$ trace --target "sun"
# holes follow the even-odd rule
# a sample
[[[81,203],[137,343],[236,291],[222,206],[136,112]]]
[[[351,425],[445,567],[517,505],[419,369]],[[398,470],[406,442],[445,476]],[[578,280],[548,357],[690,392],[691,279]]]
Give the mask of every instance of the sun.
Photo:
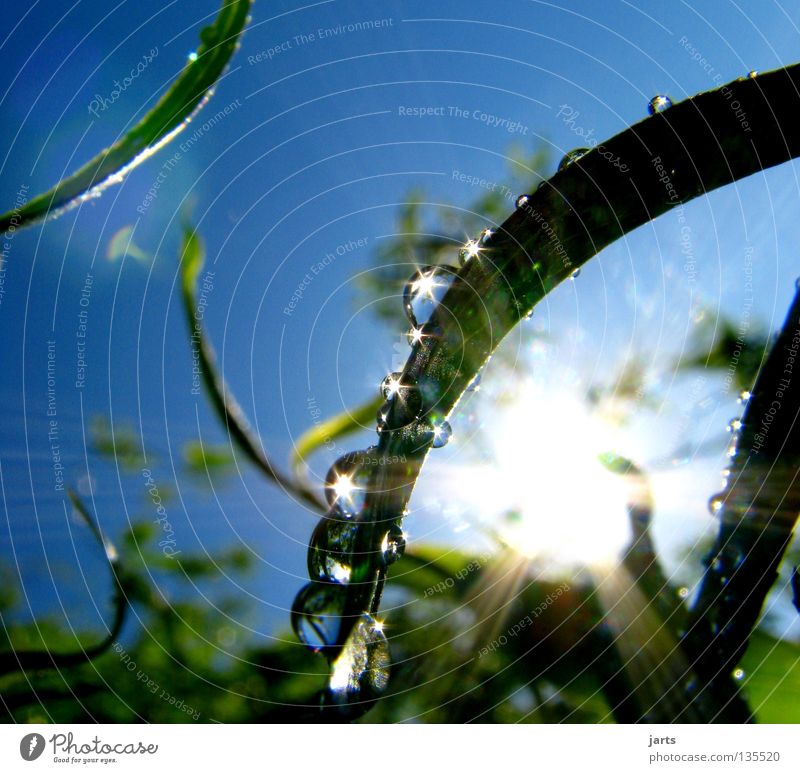
[[[592,412],[580,392],[550,395],[540,386],[523,380],[510,403],[502,405],[489,405],[481,415],[489,446],[488,462],[477,469],[471,465],[453,470],[453,484],[467,508],[479,514],[481,525],[503,542],[529,558],[545,573],[560,574],[579,567],[605,568],[615,565],[632,538],[626,507],[631,493],[624,478],[609,471],[600,461],[601,454],[616,450],[616,428]]]

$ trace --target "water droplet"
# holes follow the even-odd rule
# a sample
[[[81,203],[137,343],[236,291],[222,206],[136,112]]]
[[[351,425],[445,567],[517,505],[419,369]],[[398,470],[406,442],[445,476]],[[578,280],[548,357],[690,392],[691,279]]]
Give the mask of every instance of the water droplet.
[[[324,699],[325,703],[338,707],[341,712],[350,719],[363,713],[371,703],[383,694],[388,684],[390,667],[389,647],[382,624],[369,615],[361,616],[351,632],[340,654],[333,663],[328,685]]]
[[[737,432],[741,429],[742,425],[741,419],[737,418],[731,420],[727,426],[727,430],[729,433],[733,433]]]
[[[309,546],[307,559],[309,575],[313,580],[325,580],[345,584],[350,580],[352,555],[359,526],[358,522],[334,511],[320,520],[312,535]]]
[[[193,51],[193,52],[189,53],[188,55],[188,59],[191,63],[192,62],[196,61],[198,57],[197,53]]]
[[[525,321],[529,321],[533,319],[534,315],[534,309],[532,309],[525,315],[524,319]]]
[[[479,240],[481,245],[485,246],[488,244],[495,232],[492,229],[488,228],[482,231]]]
[[[481,249],[479,242],[476,240],[468,240],[464,246],[459,252],[459,261],[462,266],[466,264],[470,260],[478,256]]]
[[[389,565],[401,558],[405,550],[406,542],[405,532],[398,525],[392,525],[383,538],[381,545],[381,550],[385,564]]]
[[[433,436],[432,445],[433,448],[440,448],[448,444],[452,434],[452,430],[450,425],[446,420],[442,419],[440,420],[434,420],[431,425],[431,431]]]
[[[383,433],[387,429],[389,413],[390,413],[392,405],[391,401],[386,401],[378,410],[376,417],[376,428],[379,435]]]
[[[745,676],[745,672],[744,670],[740,668],[736,668],[733,672],[733,676],[737,681],[741,681]]]
[[[384,399],[388,400],[395,396],[400,391],[402,374],[399,372],[393,372],[382,381],[380,387],[380,394]]]
[[[407,332],[407,339],[409,343],[412,347],[422,342],[422,340],[426,337],[423,333],[421,328],[413,328]]]
[[[748,72],[747,77],[749,79],[755,79],[759,74],[760,73],[756,70],[752,70]]]
[[[571,273],[570,278],[573,281],[579,277],[581,273],[581,267],[577,268]]]
[[[674,105],[672,101],[667,95],[657,95],[652,98],[648,104],[648,114],[653,115],[663,112]]]
[[[296,597],[291,612],[291,620],[294,631],[300,640],[314,652],[320,652],[337,644],[342,625],[347,595],[346,586],[313,581],[303,587]]]
[[[562,171],[581,158],[589,152],[590,148],[577,148],[566,153],[559,163],[558,166],[558,171]]]
[[[379,434],[388,429],[396,429],[406,426],[417,418],[421,414],[423,401],[421,391],[415,383],[406,383],[400,380],[400,374],[393,374],[387,379],[391,380],[389,384],[385,381],[387,391],[391,388],[391,396],[387,396],[386,402],[379,408],[376,419]]]
[[[711,497],[708,503],[708,507],[709,511],[712,515],[716,515],[722,509],[724,502],[724,497],[718,494],[712,497]]]
[[[515,205],[517,209],[521,209],[528,206],[529,199],[528,195],[524,194],[519,196],[516,200]]]
[[[685,586],[683,586],[678,590],[678,594],[680,598],[684,599],[688,597],[689,593],[689,588]]]
[[[445,266],[427,266],[418,270],[409,280],[406,284],[403,293],[403,305],[408,319],[415,328],[427,322],[455,278],[456,269]]]
[[[358,515],[364,507],[367,492],[368,470],[364,463],[367,453],[363,451],[356,451],[344,455],[333,464],[327,474],[325,484],[325,492],[327,501],[331,508],[335,508],[345,515]]]

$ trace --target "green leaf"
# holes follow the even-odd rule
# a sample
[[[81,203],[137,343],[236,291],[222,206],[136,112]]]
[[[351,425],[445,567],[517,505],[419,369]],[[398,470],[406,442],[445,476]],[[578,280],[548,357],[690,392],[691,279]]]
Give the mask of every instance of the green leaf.
[[[178,78],[149,112],[125,136],[93,158],[72,175],[46,192],[36,196],[19,209],[11,210],[0,216],[0,232],[12,226],[19,228],[53,215],[78,204],[85,199],[98,196],[109,186],[121,181],[125,175],[156,152],[177,135],[211,95],[213,86],[220,76],[238,46],[238,41],[247,21],[252,0],[234,0],[224,3],[214,23],[201,31],[201,42],[193,59],[186,65]]]

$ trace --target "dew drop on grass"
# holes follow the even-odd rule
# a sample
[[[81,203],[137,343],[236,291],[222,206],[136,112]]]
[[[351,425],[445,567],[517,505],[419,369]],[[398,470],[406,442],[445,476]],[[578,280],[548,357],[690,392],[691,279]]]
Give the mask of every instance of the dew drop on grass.
[[[733,677],[738,681],[740,681],[744,679],[745,675],[745,671],[740,668],[738,668],[733,671]]]
[[[589,152],[589,148],[576,148],[565,154],[558,165],[558,171],[562,171],[581,158]]]
[[[400,388],[402,375],[400,372],[393,372],[384,378],[380,386],[380,393],[383,398],[387,400],[395,396],[398,392]]]
[[[581,272],[581,268],[577,268],[570,274],[570,279],[574,281],[576,279],[580,276]]]
[[[738,401],[741,404],[745,404],[752,398],[752,393],[748,390],[744,390],[739,394]]]
[[[734,418],[728,423],[727,428],[727,432],[732,433],[738,432],[742,426],[742,422],[740,418]]]
[[[446,266],[427,266],[420,269],[409,279],[404,288],[403,295],[403,305],[407,316],[412,325],[416,328],[428,321],[434,310],[443,297],[455,278],[456,269]]]
[[[376,430],[379,435],[383,433],[388,427],[388,420],[392,405],[391,401],[387,400],[378,410],[376,417]]]
[[[292,608],[291,617],[292,626],[299,639],[314,652],[320,652],[334,646],[337,642],[341,630],[347,595],[347,590],[344,585],[313,581],[303,587],[297,595]]]
[[[423,333],[421,328],[412,327],[407,333],[406,335],[409,345],[413,347],[414,346],[422,342],[425,336]]]
[[[653,115],[663,112],[672,106],[673,104],[672,100],[667,95],[657,95],[652,98],[648,104],[648,114]]]
[[[460,250],[458,256],[460,264],[463,266],[470,260],[478,256],[481,248],[479,242],[472,239],[467,241],[465,245]]]
[[[450,425],[446,420],[442,419],[440,420],[434,420],[431,425],[432,438],[432,448],[440,448],[446,446],[452,436],[452,430]]]
[[[416,383],[406,383],[401,380],[402,374],[396,373],[390,375],[382,384],[381,389],[387,399],[379,409],[376,416],[377,430],[379,434],[386,430],[398,429],[407,425],[417,419],[421,412],[423,400],[421,391]]]
[[[356,451],[344,455],[333,464],[327,474],[325,484],[325,496],[330,507],[338,509],[343,515],[358,515],[364,506],[367,490],[368,471],[364,464],[366,452],[362,451]]]
[[[516,200],[515,205],[517,209],[521,209],[527,207],[529,200],[529,196],[524,194],[519,196]]]
[[[353,717],[361,714],[367,709],[370,703],[380,697],[385,691],[389,681],[390,661],[389,646],[381,624],[370,615],[364,613],[355,625],[339,655],[333,663],[324,701],[328,704],[339,708],[344,715]]]
[[[324,580],[344,584],[349,582],[352,570],[351,561],[359,524],[356,520],[333,511],[320,520],[312,536],[309,546],[307,560],[309,575],[313,580]]]
[[[405,550],[406,544],[406,539],[402,528],[396,525],[392,525],[383,538],[381,545],[381,551],[385,564],[389,565],[401,558]]]
[[[754,79],[758,76],[759,72],[756,70],[752,70],[748,72],[747,77],[749,79]]]
[[[723,506],[724,501],[724,497],[718,494],[710,498],[708,505],[709,512],[713,515],[717,515]]]

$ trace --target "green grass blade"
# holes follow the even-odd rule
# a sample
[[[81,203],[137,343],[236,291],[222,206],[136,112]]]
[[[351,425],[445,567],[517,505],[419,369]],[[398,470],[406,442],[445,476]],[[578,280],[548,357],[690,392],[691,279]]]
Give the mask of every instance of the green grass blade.
[[[125,620],[128,607],[127,595],[125,589],[125,574],[116,548],[102,533],[98,525],[78,496],[72,490],[68,490],[69,499],[76,512],[85,523],[98,543],[104,550],[114,582],[114,618],[106,636],[99,643],[70,652],[55,652],[48,650],[12,650],[8,652],[0,653],[0,676],[11,673],[50,669],[60,669],[82,664],[102,655],[113,645],[118,638]]]
[[[197,50],[197,56],[185,66],[179,77],[146,115],[118,141],[94,157],[72,175],[49,190],[33,198],[23,206],[0,215],[0,232],[12,226],[19,228],[62,212],[89,198],[97,197],[109,186],[121,181],[125,175],[164,146],[184,128],[194,113],[202,107],[211,95],[213,88],[238,46],[239,38],[246,24],[252,0],[234,0],[224,3],[215,21],[201,31],[201,43]]]
[[[314,509],[324,513],[327,509],[319,497],[305,486],[280,471],[262,450],[260,442],[253,433],[244,413],[217,369],[215,352],[200,323],[194,316],[197,305],[196,286],[204,261],[205,250],[201,239],[195,230],[185,225],[180,266],[183,306],[191,333],[192,346],[196,348],[202,378],[214,409],[229,433],[231,438],[247,457],[270,479],[288,494],[297,498]]]

